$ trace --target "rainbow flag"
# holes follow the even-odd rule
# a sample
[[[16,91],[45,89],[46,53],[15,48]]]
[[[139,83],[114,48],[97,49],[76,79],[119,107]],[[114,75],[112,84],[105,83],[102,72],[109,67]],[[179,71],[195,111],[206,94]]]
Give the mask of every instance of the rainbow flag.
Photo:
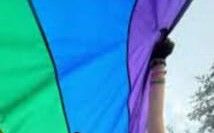
[[[146,133],[147,127],[148,99],[149,86],[148,65],[152,51],[156,42],[164,40],[178,22],[191,1],[189,0],[29,0],[0,0],[0,132],[5,133],[73,133],[77,132],[82,133]]]

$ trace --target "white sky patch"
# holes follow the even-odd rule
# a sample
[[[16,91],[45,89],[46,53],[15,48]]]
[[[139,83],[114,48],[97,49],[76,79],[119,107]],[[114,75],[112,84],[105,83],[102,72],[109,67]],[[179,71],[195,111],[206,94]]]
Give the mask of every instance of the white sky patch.
[[[169,58],[167,61],[168,62],[167,69],[168,73],[167,74],[166,97],[165,114],[166,123],[174,127],[176,133],[184,133],[184,130],[189,128],[193,131],[190,133],[195,133],[199,123],[189,121],[187,115],[191,111],[190,98],[194,93],[199,86],[195,77],[207,73],[214,62],[214,5],[214,0],[206,0],[206,2],[202,0],[194,0],[190,8],[182,19],[178,26],[174,30],[170,37],[175,43],[176,45],[174,53]]]

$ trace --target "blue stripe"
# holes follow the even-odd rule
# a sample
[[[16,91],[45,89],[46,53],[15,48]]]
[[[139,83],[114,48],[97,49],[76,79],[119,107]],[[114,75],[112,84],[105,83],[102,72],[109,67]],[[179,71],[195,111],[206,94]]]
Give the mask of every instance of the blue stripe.
[[[34,0],[33,3],[49,43],[50,48],[56,63],[57,70],[63,98],[68,119],[72,132],[89,133],[128,133],[128,108],[127,104],[129,88],[126,64],[126,47],[128,27],[131,10],[134,4],[134,0],[68,0]]]

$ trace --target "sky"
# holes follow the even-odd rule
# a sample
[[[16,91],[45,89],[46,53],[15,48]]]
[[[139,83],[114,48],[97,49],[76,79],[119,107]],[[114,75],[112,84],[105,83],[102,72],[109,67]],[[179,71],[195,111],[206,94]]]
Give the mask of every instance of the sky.
[[[174,52],[168,59],[167,72],[168,70],[167,76],[166,93],[165,116],[166,124],[169,124],[174,127],[176,133],[183,133],[186,128],[192,129],[194,132],[198,124],[188,121],[186,114],[191,111],[190,98],[194,93],[197,89],[199,85],[194,77],[204,74],[208,73],[211,66],[214,62],[214,0],[194,0],[192,4],[180,22],[171,34],[170,37],[175,43],[176,45]]]

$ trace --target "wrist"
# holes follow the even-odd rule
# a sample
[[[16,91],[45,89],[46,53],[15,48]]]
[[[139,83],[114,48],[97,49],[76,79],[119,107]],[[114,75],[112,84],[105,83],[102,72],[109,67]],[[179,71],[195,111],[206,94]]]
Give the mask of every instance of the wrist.
[[[165,69],[165,65],[163,64],[158,64],[154,66],[151,68],[151,84],[161,84],[165,83],[165,77],[166,73],[167,73]]]

